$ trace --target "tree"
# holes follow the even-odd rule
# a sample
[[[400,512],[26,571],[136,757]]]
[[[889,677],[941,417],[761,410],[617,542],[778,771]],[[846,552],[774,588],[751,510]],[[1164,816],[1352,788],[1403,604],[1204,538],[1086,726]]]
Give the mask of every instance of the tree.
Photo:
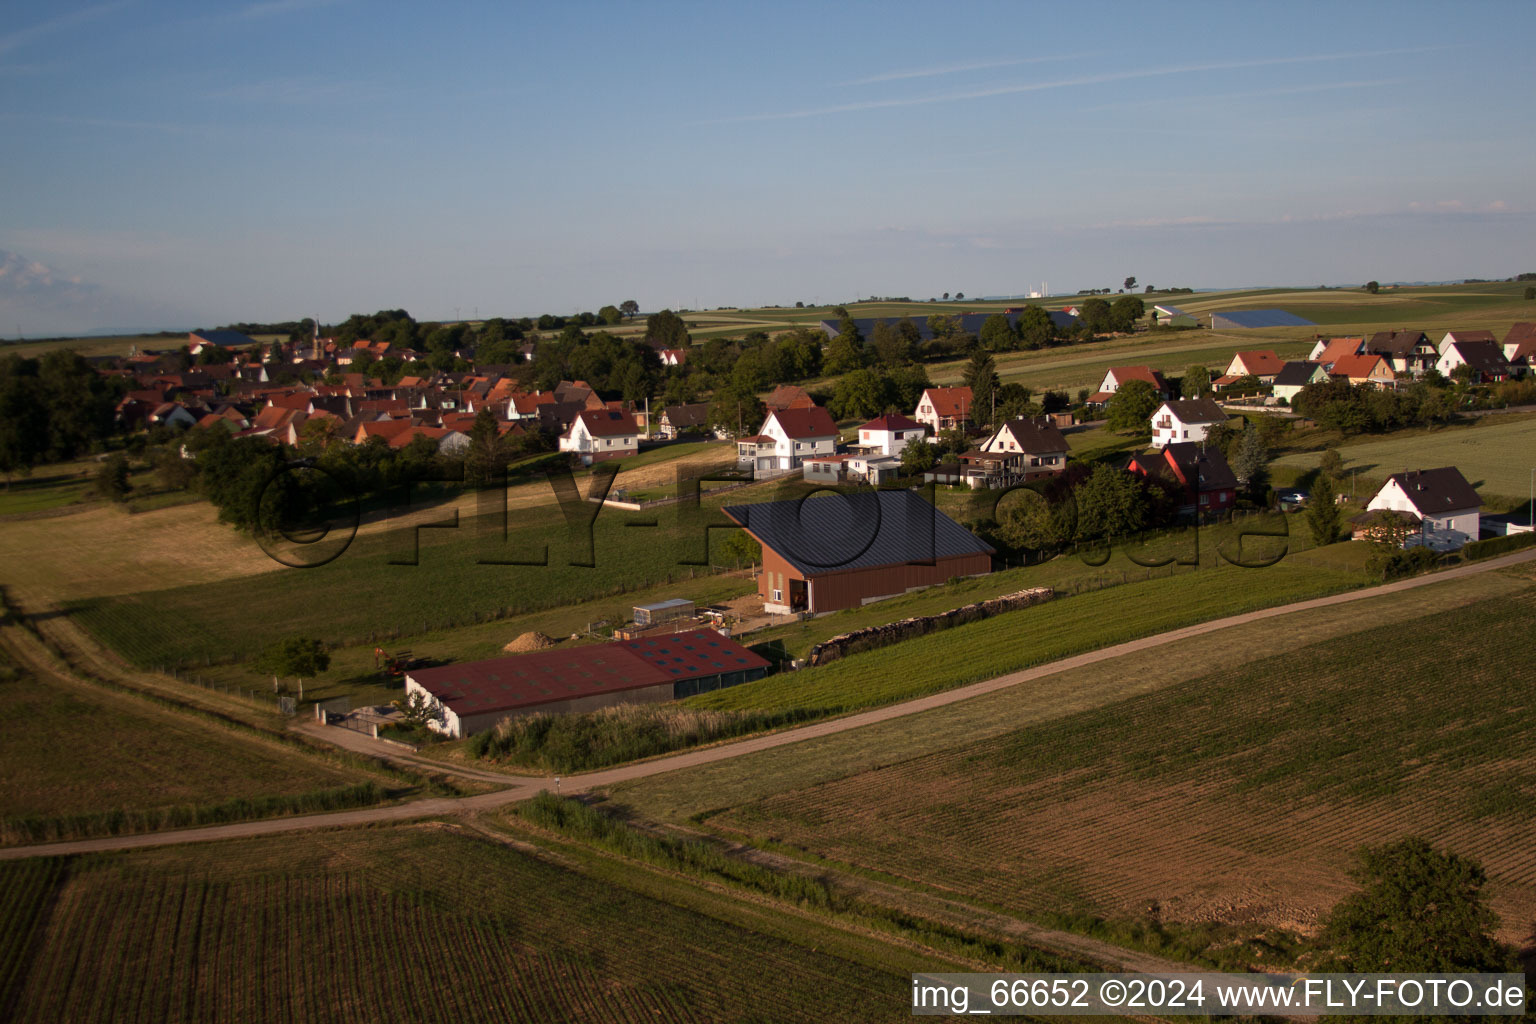
[[[1141,380],[1131,380],[1124,383],[1110,398],[1106,408],[1107,424],[1110,430],[1150,433],[1150,418],[1159,406],[1157,391],[1151,383]]]
[[[978,423],[991,423],[992,403],[998,380],[995,361],[990,353],[979,347],[973,354],[963,373],[963,380],[966,386],[971,387],[972,397],[971,419]]]
[[[111,457],[101,465],[96,475],[95,481],[97,492],[103,497],[115,502],[125,502],[131,489],[128,463],[125,456],[118,454]]]
[[[1124,281],[1123,286],[1124,290],[1128,292],[1135,288],[1137,280],[1135,276],[1128,276]]]
[[[299,679],[301,697],[304,678],[312,678],[327,669],[330,663],[330,654],[318,639],[302,637],[291,637],[266,648],[257,663],[258,668],[274,676],[274,689],[279,676],[293,676]]]
[[[1208,368],[1200,364],[1192,364],[1186,368],[1182,381],[1181,392],[1183,398],[1196,398],[1211,391],[1211,376]]]
[[[1493,936],[1499,922],[1482,892],[1488,878],[1476,860],[1433,848],[1425,838],[1414,837],[1360,850],[1351,875],[1363,888],[1339,901],[1328,916],[1321,938],[1333,960],[1318,969],[1358,972],[1501,972],[1511,969],[1513,957]]]
[[[1005,351],[1014,348],[1017,337],[1013,326],[1005,315],[996,313],[987,318],[981,328],[978,336],[982,347],[991,351]]]
[[[1091,332],[1095,334],[1106,332],[1111,329],[1111,306],[1106,300],[1096,297],[1085,300],[1079,308],[1080,318],[1084,326]]]
[[[884,320],[879,320],[874,325],[871,336],[871,346],[878,361],[886,367],[895,367],[911,362],[915,350],[909,333]]]
[[[665,309],[647,318],[645,341],[658,348],[688,348],[691,344],[691,339],[684,320],[669,309]]]
[[[736,565],[756,565],[762,558],[762,548],[760,543],[753,538],[744,530],[736,530],[730,532],[719,548],[719,554]]]
[[[1048,311],[1037,305],[1031,304],[1025,306],[1017,319],[1017,331],[1020,341],[1024,348],[1034,350],[1052,345],[1057,339],[1057,332],[1055,324]]]
[[[824,371],[830,375],[841,375],[860,368],[864,365],[864,354],[861,340],[857,328],[853,327],[851,331],[845,330],[840,332],[827,347],[823,362]]]
[[[465,484],[471,487],[483,487],[495,483],[500,472],[506,464],[506,454],[497,423],[488,406],[482,406],[477,412],[469,436],[469,444],[465,454]]]
[[[963,292],[955,292],[955,299],[958,301],[963,300],[965,296]]]
[[[1529,300],[1536,300],[1536,286],[1529,286],[1524,289],[1524,299]]]
[[[1342,518],[1337,501],[1337,484],[1331,476],[1321,475],[1309,494],[1306,513],[1307,524],[1314,544],[1319,547],[1331,544],[1337,540]]]
[[[1110,316],[1110,324],[1116,331],[1127,332],[1132,330],[1136,322],[1140,320],[1145,314],[1145,304],[1141,298],[1127,294],[1116,299],[1111,307]]]
[[[408,696],[390,702],[401,714],[402,725],[424,734],[434,724],[441,726],[446,723],[446,714],[443,707],[436,697],[419,690],[413,690]]]
[[[887,407],[894,404],[890,381],[886,375],[874,369],[861,368],[843,375],[837,382],[827,408],[833,417],[840,420],[853,418],[866,419],[875,417],[886,411]]]
[[[1380,286],[1378,281],[1372,280],[1365,285],[1365,289],[1369,294],[1378,294]]]
[[[1269,459],[1269,452],[1258,427],[1251,421],[1246,425],[1236,446],[1236,454],[1230,466],[1239,483],[1252,493],[1257,491],[1263,482]]]
[[[1017,551],[1041,552],[1057,548],[1072,539],[1073,525],[1070,519],[1070,506],[1064,503],[1052,503],[1044,494],[1022,488],[1011,493],[1002,505],[998,517],[996,535],[1003,543]]]
[[[904,476],[916,476],[932,468],[937,458],[935,447],[924,439],[915,439],[910,441],[903,447],[901,455],[901,468]]]
[[[638,313],[640,308],[638,302],[633,299],[627,299],[619,304],[620,311],[627,317],[632,319]]]
[[[1326,448],[1322,454],[1319,462],[1318,471],[1321,476],[1329,477],[1336,481],[1342,479],[1343,469],[1343,460],[1336,448]]]
[[[1077,535],[1079,539],[1122,538],[1136,534],[1146,527],[1150,508],[1144,485],[1139,476],[1100,462],[1093,474],[1074,490],[1077,507]]]
[[[623,315],[618,308],[610,304],[600,308],[597,314],[598,319],[603,323],[607,325],[618,325],[623,319]]]

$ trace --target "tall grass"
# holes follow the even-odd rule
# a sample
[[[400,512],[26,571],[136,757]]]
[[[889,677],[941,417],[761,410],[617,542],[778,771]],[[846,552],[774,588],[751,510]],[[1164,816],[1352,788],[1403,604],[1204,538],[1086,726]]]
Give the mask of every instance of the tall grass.
[[[348,786],[323,789],[293,795],[238,798],[202,805],[181,805],[141,810],[115,810],[49,817],[35,816],[0,819],[0,843],[11,845],[51,842],[156,831],[300,814],[341,810],[374,805],[388,799],[390,794],[377,783],[372,781]]]
[[[663,754],[720,740],[807,721],[820,714],[812,709],[726,711],[686,708],[670,705],[622,705],[589,712],[566,714],[538,713],[506,719],[493,729],[473,736],[467,747],[476,758],[562,772],[587,770]]]

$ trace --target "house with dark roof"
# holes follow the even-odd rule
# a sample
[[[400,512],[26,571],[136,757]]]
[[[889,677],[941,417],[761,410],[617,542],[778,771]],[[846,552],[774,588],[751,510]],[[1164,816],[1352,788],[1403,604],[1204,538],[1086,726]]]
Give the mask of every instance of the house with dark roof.
[[[1435,364],[1439,354],[1437,347],[1422,331],[1399,330],[1374,333],[1366,343],[1362,351],[1380,355],[1387,359],[1394,371],[1399,374],[1420,375]]]
[[[1468,334],[1489,334],[1489,339],[1453,340],[1445,343],[1435,367],[1441,374],[1450,377],[1461,367],[1469,367],[1473,382],[1486,382],[1507,380],[1512,374],[1512,370],[1500,347],[1489,332],[1461,332]]]
[[[1164,446],[1161,450],[1133,456],[1126,469],[1159,485],[1169,492],[1182,496],[1181,514],[1213,515],[1228,511],[1235,506],[1238,481],[1218,448],[1193,442],[1176,442]]]
[[[1502,351],[1507,361],[1515,372],[1528,373],[1536,363],[1536,322],[1518,322],[1513,324],[1502,344]]]
[[[684,431],[707,432],[710,403],[701,402],[667,406],[663,409],[659,419],[659,432],[665,439],[675,439]]]
[[[1437,469],[1408,471],[1392,475],[1366,506],[1367,511],[1385,510],[1416,515],[1419,521],[1418,529],[1406,539],[1404,546],[1423,545],[1440,551],[1456,549],[1479,538],[1481,498],[1456,467],[1442,467]]]
[[[454,739],[489,729],[506,718],[535,713],[572,713],[616,705],[670,701],[763,677],[770,667],[766,660],[709,628],[604,644],[556,648],[474,662],[408,671],[405,682],[406,697],[418,693],[443,709],[443,721],[430,727]]]
[[[727,507],[721,510],[763,546],[763,565],[758,590],[766,611],[773,614],[830,612],[963,577],[990,573],[992,549],[910,489],[892,489]]]
[[[988,485],[995,486],[1028,481],[1061,473],[1066,469],[1069,446],[1059,429],[1043,419],[1017,419],[1004,424],[978,447],[980,452],[993,455],[1007,455],[1015,457],[1012,466],[1003,468],[1007,479]]]
[[[1285,363],[1275,378],[1272,392],[1276,398],[1282,399],[1289,403],[1294,402],[1295,397],[1304,387],[1318,383],[1325,383],[1330,379],[1324,363],[1307,361],[1290,361]]]
[[[1153,413],[1151,417],[1153,447],[1160,447],[1179,441],[1204,441],[1211,427],[1226,423],[1229,417],[1226,411],[1211,398],[1203,396],[1195,399],[1186,399],[1164,402]]]

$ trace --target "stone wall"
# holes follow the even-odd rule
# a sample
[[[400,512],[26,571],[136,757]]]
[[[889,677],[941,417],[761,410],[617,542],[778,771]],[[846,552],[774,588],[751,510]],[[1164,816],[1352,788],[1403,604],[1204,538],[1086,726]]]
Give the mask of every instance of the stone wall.
[[[1055,596],[1052,588],[1039,586],[985,601],[970,604],[935,615],[909,618],[887,624],[869,627],[833,637],[812,648],[808,661],[811,666],[824,665],[850,654],[883,646],[1048,601]]]

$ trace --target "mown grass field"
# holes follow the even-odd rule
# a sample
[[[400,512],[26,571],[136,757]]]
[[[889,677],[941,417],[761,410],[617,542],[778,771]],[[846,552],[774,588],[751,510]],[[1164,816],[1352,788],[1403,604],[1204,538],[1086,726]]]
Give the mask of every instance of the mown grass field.
[[[910,971],[963,969],[953,962],[831,927],[788,911],[732,900],[633,868],[622,885],[588,867],[572,869],[450,827],[424,825],[299,836],[81,858],[0,863],[0,1004],[15,1023],[64,1021],[154,1024],[191,1020],[344,1022],[390,1020],[463,1024],[510,1021],[656,1022],[906,1020]]]
[[[1366,482],[1372,491],[1394,473],[1409,470],[1456,466],[1487,502],[1510,504],[1528,501],[1532,470],[1536,465],[1536,418],[1516,415],[1481,417],[1471,425],[1407,432],[1382,438],[1361,437],[1339,446],[1346,473],[1358,472],[1357,486],[1364,494]],[[1316,468],[1322,453],[1307,452],[1283,456],[1276,460],[1276,467],[1302,473]]]
[[[387,776],[304,755],[259,736],[180,714],[137,698],[57,678],[40,679],[19,670],[0,654],[0,697],[9,711],[0,727],[0,842],[20,842],[44,823],[60,834],[99,832],[100,816],[125,812],[152,820],[153,813],[171,808],[210,807],[235,801],[304,797],[368,782],[397,782]]]
[[[1490,895],[1508,940],[1525,936],[1536,913],[1536,826],[1528,810],[1536,792],[1536,736],[1526,727],[1534,700],[1526,654],[1536,598],[1528,576],[1514,593],[1383,622],[1364,608],[1336,612],[1359,629],[1244,662],[1241,649],[1230,649],[1231,666],[1219,666],[1222,649],[1196,662],[1207,667],[1170,686],[970,743],[939,749],[735,806],[709,818],[712,825],[946,891],[978,903],[1045,918],[1061,913],[1135,917],[1152,905],[1168,920],[1219,920],[1306,929],[1351,887],[1345,872],[1354,848],[1413,834],[1480,860],[1490,873]]]
[[[390,531],[362,534],[335,560],[313,569],[278,568],[170,588],[156,588],[148,578],[133,592],[72,602],[70,611],[98,638],[142,666],[198,665],[236,660],[256,653],[277,639],[296,633],[313,635],[335,646],[356,645],[489,621],[708,575],[704,551],[702,521],[727,523],[715,510],[725,499],[704,496],[704,520],[694,521],[675,505],[640,514],[605,508],[594,518],[590,534],[570,527],[560,507],[548,504],[517,509],[509,515],[505,541],[492,517],[465,518],[457,528]],[[243,553],[259,565],[265,557],[259,551]],[[597,506],[582,502],[578,512],[591,514]]]
[[[1363,582],[1362,574],[1282,563],[1263,569],[1226,567],[1191,570],[1067,597],[841,659],[827,666],[779,675],[686,699],[687,706],[724,710],[810,708],[836,712],[897,701],[993,677],[1060,658],[1217,617],[1349,589]]]

